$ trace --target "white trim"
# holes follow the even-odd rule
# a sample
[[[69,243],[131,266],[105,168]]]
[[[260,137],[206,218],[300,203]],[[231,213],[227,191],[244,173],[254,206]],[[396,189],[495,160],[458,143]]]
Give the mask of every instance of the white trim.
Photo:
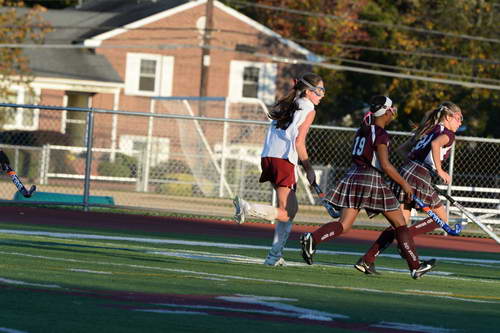
[[[143,26],[190,9],[205,4],[207,0],[195,0],[185,4],[163,11],[153,15],[128,24],[121,28],[117,28],[85,40],[84,39],[83,45],[93,47],[99,47],[104,40],[111,38],[128,31],[129,30],[139,28]],[[296,43],[283,37],[277,33],[265,26],[235,10],[225,5],[218,1],[214,1],[214,6],[237,19],[263,33],[277,39],[282,43],[302,54],[306,56],[308,61],[319,62],[324,59]]]
[[[265,26],[258,22],[227,6],[223,4],[218,1],[214,1],[214,6],[224,11],[228,14],[232,16],[249,25],[257,30],[277,39],[282,43],[302,54],[307,56],[307,60],[312,61],[322,61],[322,58],[316,55],[310,51],[296,43],[285,38],[280,35],[274,31]],[[206,0],[202,1],[205,2]]]
[[[243,92],[243,76],[245,67],[255,67],[259,68],[258,96],[257,97],[267,105],[271,105],[275,102],[276,90],[277,68],[277,64],[264,62],[243,61],[239,60],[230,60],[229,79],[230,84],[228,91],[228,97],[238,99],[243,98],[242,94]]]
[[[133,96],[172,96],[173,84],[174,56],[163,56],[159,54],[137,53],[129,52],[126,56],[125,87],[125,94]],[[152,91],[147,91],[139,90],[140,78],[140,66],[142,60],[150,60],[155,61],[154,88]]]
[[[102,41],[111,38],[120,34],[126,32],[131,29],[135,29],[162,19],[176,14],[183,11],[193,8],[202,4],[206,2],[206,0],[195,0],[179,6],[163,11],[153,15],[128,24],[122,28],[118,28],[101,34],[93,37],[89,39],[84,40],[83,44],[86,46],[90,46],[97,47],[101,45]]]
[[[16,130],[33,131],[38,130],[39,126],[39,109],[31,109],[15,108],[16,111],[14,124],[10,124],[5,122],[0,128],[4,130]],[[41,95],[41,88],[33,88],[33,94],[34,101],[30,102],[26,100],[30,93],[25,86],[14,85],[10,86],[9,90],[16,93],[16,99],[15,104],[36,104],[39,99]],[[32,111],[33,119],[33,123],[31,126],[23,125],[24,111]]]
[[[124,88],[124,83],[114,83],[94,81],[90,81],[74,79],[57,78],[43,77],[36,77],[31,84],[31,86],[40,88],[44,89],[65,90],[72,90],[85,92],[104,93],[109,93],[111,94],[119,91]]]

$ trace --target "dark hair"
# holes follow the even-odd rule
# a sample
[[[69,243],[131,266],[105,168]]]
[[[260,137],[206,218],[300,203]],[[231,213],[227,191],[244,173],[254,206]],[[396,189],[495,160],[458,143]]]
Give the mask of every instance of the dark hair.
[[[383,95],[376,95],[372,97],[371,98],[369,104],[369,111],[363,118],[362,123],[362,127],[372,125],[374,117],[372,114],[380,110],[385,105],[388,100],[390,100],[389,98]],[[392,102],[391,105],[392,107]]]
[[[438,123],[442,121],[447,116],[451,116],[457,113],[462,112],[459,106],[451,102],[447,101],[442,103],[436,108],[426,113],[419,126],[414,131],[415,134],[412,139],[412,143],[417,142],[422,136],[426,135],[433,126]]]
[[[306,90],[316,86],[323,80],[320,76],[313,73],[305,73],[298,79],[294,79],[295,83],[292,89],[282,98],[274,104],[270,113],[269,114],[269,118],[273,120],[277,120],[276,128],[287,129],[293,119],[294,113],[300,108],[296,102],[297,99],[305,96]]]

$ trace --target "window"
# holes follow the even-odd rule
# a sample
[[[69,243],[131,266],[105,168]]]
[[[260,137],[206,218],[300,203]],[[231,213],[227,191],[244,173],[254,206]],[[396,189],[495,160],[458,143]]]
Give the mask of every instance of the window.
[[[120,136],[119,145],[120,149],[129,156],[133,156],[137,158],[141,158],[145,155],[141,155],[146,151],[147,147],[147,136],[127,135]],[[151,142],[151,151],[150,158],[151,166],[155,166],[162,162],[168,161],[169,157],[170,149],[169,145],[170,141],[168,138],[164,138],[152,137]]]
[[[140,62],[139,86],[139,91],[148,91],[155,92],[155,78],[157,62],[156,60],[141,59]]]
[[[244,67],[243,76],[243,82],[242,97],[258,98],[259,73],[260,69],[256,67],[250,66],[248,67]]]
[[[229,97],[236,98],[251,97],[260,99],[267,105],[271,105],[275,102],[276,86],[277,65],[273,63],[267,63],[244,61],[237,61],[233,60],[230,64],[229,91],[228,93]]]
[[[172,96],[172,87],[174,63],[174,57],[170,56],[165,56],[154,54],[132,53],[128,53],[126,61],[125,86],[125,93],[129,95],[150,96]]]
[[[39,110],[37,109],[11,108],[4,108],[3,111],[5,112],[3,129],[8,130],[12,130],[16,129],[21,130],[38,130]],[[17,87],[10,91],[6,101],[7,103],[18,104],[36,104],[39,95],[39,91],[31,92],[22,87]]]

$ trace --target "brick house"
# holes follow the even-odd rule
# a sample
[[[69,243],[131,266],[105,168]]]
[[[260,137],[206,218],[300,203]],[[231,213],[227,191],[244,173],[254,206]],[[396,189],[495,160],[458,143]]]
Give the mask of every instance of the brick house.
[[[94,0],[86,2],[79,8],[60,10],[49,10],[42,15],[54,26],[54,31],[48,34],[44,47],[25,49],[35,76],[33,86],[36,96],[31,96],[21,88],[17,87],[17,98],[11,102],[30,103],[37,101],[44,105],[66,106],[144,112],[150,112],[151,97],[162,96],[199,96],[202,52],[201,46],[206,10],[206,0],[174,0],[148,1]],[[210,52],[207,96],[255,97],[270,105],[283,89],[287,88],[292,78],[309,67],[274,61],[276,57],[293,59],[316,60],[315,55],[299,45],[284,38],[262,25],[216,0],[213,9],[213,29]],[[76,112],[33,111],[25,110],[16,114],[3,129],[30,130],[49,130],[76,133],[83,133],[84,114]],[[110,116],[102,116],[96,128],[94,143],[98,147],[132,149],[135,143],[144,143],[148,118],[136,118],[132,121],[117,120]],[[160,138],[166,130],[156,126],[154,136]],[[81,146],[83,134],[77,135],[74,145]],[[209,109],[207,116],[223,117],[221,114],[211,114]]]

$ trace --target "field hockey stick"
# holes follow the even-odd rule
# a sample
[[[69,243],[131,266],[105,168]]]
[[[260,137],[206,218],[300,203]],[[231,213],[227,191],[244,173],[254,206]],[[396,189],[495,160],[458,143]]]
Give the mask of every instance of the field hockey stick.
[[[446,233],[454,236],[459,235],[462,230],[462,227],[460,223],[455,224],[454,229],[453,229],[446,223],[439,218],[430,208],[430,207],[424,204],[423,201],[414,195],[413,194],[413,199],[417,205],[441,227]]]
[[[447,193],[443,191],[442,192],[436,184],[432,184],[433,188],[435,189],[438,194],[443,196],[453,205],[457,208],[470,220],[476,224],[493,239],[499,244],[500,244],[500,238],[492,231],[487,228],[480,220],[481,219],[470,212],[470,211],[459,203],[452,197]]]
[[[329,202],[325,199],[325,195],[318,184],[317,183],[313,183],[312,185],[318,196],[321,200],[322,205],[324,206],[328,213],[332,218],[337,218],[340,216],[340,212]]]
[[[14,170],[7,164],[3,164],[2,167],[5,171],[11,178],[12,181],[22,195],[27,198],[31,197],[34,191],[35,192],[36,190],[36,186],[32,185],[30,189],[28,191],[21,181]]]

